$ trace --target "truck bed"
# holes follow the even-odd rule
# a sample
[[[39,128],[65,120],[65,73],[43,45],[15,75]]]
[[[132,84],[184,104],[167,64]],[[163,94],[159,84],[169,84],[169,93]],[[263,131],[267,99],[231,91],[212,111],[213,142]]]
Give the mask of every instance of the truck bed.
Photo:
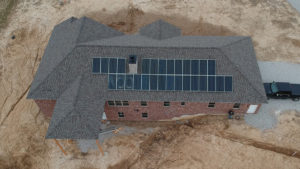
[[[300,84],[291,84],[292,95],[295,96],[300,96]]]

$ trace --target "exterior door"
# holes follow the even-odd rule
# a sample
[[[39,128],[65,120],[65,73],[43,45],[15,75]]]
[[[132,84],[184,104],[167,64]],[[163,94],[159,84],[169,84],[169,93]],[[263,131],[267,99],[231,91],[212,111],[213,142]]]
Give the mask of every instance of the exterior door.
[[[247,111],[247,113],[255,113],[257,109],[258,105],[250,105]]]

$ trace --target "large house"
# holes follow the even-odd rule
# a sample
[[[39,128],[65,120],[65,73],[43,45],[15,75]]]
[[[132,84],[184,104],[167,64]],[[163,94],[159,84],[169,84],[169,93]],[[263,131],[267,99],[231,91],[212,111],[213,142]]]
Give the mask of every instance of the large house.
[[[102,119],[113,120],[144,121],[164,120],[185,115],[206,114],[223,114],[233,111],[237,113],[256,113],[262,103],[266,103],[266,97],[252,42],[250,37],[236,36],[181,36],[181,31],[178,27],[161,20],[156,21],[143,27],[135,34],[127,35],[114,29],[85,17],[78,19],[73,17],[55,26],[27,97],[33,99],[44,113],[52,118],[45,138],[66,139],[98,139]]]

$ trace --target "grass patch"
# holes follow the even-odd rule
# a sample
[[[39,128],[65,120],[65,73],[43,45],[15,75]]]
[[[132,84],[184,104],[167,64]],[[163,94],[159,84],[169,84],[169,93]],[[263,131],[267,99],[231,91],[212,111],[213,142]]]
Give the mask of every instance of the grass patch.
[[[1,0],[0,3],[0,30],[6,26],[7,26],[7,23],[8,17],[11,12],[13,8],[17,3],[18,0]]]

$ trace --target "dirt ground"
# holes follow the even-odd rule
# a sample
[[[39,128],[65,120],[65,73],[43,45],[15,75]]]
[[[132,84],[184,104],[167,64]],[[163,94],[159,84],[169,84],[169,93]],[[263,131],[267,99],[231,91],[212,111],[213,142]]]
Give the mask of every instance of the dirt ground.
[[[275,169],[279,168],[300,169],[300,114],[296,112],[285,112],[279,118],[279,123],[276,128],[263,132],[246,125],[243,120],[237,121],[228,121],[224,116],[207,116],[193,119],[189,123],[163,125],[159,123],[148,124],[156,128],[152,134],[144,134],[138,133],[125,136],[118,136],[108,140],[102,144],[105,151],[105,157],[97,150],[92,150],[87,153],[80,153],[75,142],[65,140],[61,141],[68,155],[64,156],[53,140],[44,139],[50,119],[46,119],[32,100],[27,100],[26,96],[54,26],[72,16],[78,17],[87,16],[129,34],[137,31],[140,27],[160,18],[178,26],[182,29],[184,35],[241,35],[252,36],[258,60],[280,61],[278,60],[300,63],[300,14],[284,0],[224,0],[220,1],[202,0],[96,0],[66,0],[64,5],[56,0],[19,0],[18,4],[9,17],[7,26],[0,30],[0,153],[0,168],[7,169],[30,169],[73,168],[77,169],[116,168],[201,168],[205,169],[210,168],[270,168]],[[140,129],[147,125],[136,124]],[[15,39],[11,39],[12,35],[15,35]]]

